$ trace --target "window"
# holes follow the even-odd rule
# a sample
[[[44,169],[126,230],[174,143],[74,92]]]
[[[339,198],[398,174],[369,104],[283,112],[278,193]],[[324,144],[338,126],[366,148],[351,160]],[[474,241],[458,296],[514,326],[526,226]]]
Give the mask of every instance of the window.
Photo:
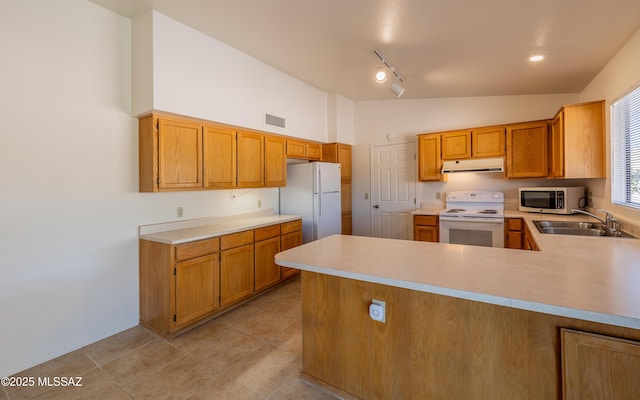
[[[640,86],[614,103],[611,107],[611,114],[612,180],[612,203],[640,209]]]

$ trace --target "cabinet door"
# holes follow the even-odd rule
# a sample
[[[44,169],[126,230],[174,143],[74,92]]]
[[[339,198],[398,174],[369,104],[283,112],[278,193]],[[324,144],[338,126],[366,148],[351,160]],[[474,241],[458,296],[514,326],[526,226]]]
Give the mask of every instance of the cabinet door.
[[[305,146],[306,158],[310,160],[321,160],[322,158],[322,145],[318,143],[306,143]]]
[[[563,107],[563,136],[564,178],[604,178],[606,174],[605,139],[605,118],[604,101],[599,101]]]
[[[492,127],[476,129],[472,130],[472,157],[482,158],[483,157],[500,157],[504,156],[505,150],[505,129],[502,125],[497,127]]]
[[[549,138],[549,160],[550,164],[549,169],[549,178],[564,177],[564,111],[560,111],[555,117],[550,127]]]
[[[417,241],[435,242],[439,242],[439,225],[437,216],[427,215],[416,215],[413,217],[414,229],[414,240]]]
[[[509,125],[506,130],[507,150],[507,155],[506,176],[509,178],[522,178],[547,177],[547,121],[539,121],[537,122]]]
[[[264,187],[264,137],[262,134],[243,131],[237,131],[237,187]]]
[[[524,229],[523,249],[528,250],[537,251],[539,250],[535,241],[534,240],[532,235],[529,229],[525,223],[524,228]]]
[[[352,149],[350,145],[342,144],[337,144],[337,160],[341,165],[341,177],[343,181],[347,180],[351,183],[352,175]]]
[[[175,272],[175,325],[176,329],[189,324],[207,315],[219,307],[219,295],[220,273],[218,254],[214,254],[176,263]]]
[[[221,252],[220,277],[221,287],[220,291],[221,301],[221,305],[225,306],[234,302],[245,298],[249,296],[253,293],[254,285],[254,245],[250,244]]]
[[[442,160],[453,160],[471,158],[471,131],[465,130],[463,131],[455,131],[442,133]]]
[[[341,233],[344,235],[352,235],[352,212],[342,213],[341,219],[342,229]]]
[[[302,232],[299,230],[283,234],[281,237],[281,252],[298,246],[302,244]],[[299,270],[292,268],[285,267],[281,267],[281,277],[283,280],[291,277],[298,274]]]
[[[414,240],[416,241],[435,242],[439,242],[439,234],[438,227],[432,226],[424,226],[414,225]]]
[[[284,138],[272,136],[265,136],[265,186],[270,187],[280,187],[286,185],[286,141]]]
[[[202,130],[201,125],[185,121],[160,118],[158,124],[158,189],[163,190],[197,188],[203,187],[202,159]]]
[[[418,159],[419,167],[419,181],[425,181],[442,180],[442,173],[441,175],[442,166],[440,140],[440,134],[429,134],[425,135],[420,135],[418,139],[419,155]]]
[[[290,139],[287,139],[287,145],[286,143],[287,148],[286,153],[287,157],[292,158],[299,158],[304,159],[306,156],[305,143],[302,141]]]
[[[523,220],[519,218],[506,218],[505,221],[505,248],[518,249],[523,249]]]
[[[637,375],[640,370],[640,343],[616,338],[565,329],[561,329],[562,353],[562,387],[565,400],[604,399],[638,399],[640,395],[640,380]]]
[[[275,256],[280,250],[280,237],[276,237],[265,240],[255,243],[255,292],[273,285],[280,281],[280,267],[275,262]]]
[[[236,134],[235,130],[229,128],[213,126],[204,126],[204,187],[215,189],[234,188],[236,185]]]

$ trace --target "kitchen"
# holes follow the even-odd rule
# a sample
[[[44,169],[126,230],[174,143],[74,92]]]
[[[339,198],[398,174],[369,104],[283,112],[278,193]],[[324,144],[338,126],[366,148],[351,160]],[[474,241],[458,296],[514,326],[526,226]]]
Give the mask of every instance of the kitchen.
[[[137,120],[131,117],[131,107],[146,99],[130,98],[131,83],[124,66],[131,64],[131,21],[82,0],[60,4],[62,12],[50,5],[37,9],[12,4],[2,25],[7,31],[5,37],[32,51],[26,54],[14,46],[9,46],[12,63],[7,64],[3,83],[17,96],[3,100],[10,128],[2,135],[9,147],[3,147],[3,170],[12,172],[2,214],[4,269],[2,308],[11,325],[4,331],[9,339],[2,344],[2,372],[8,375],[138,324],[137,226],[176,219],[176,208],[183,206],[185,219],[246,212],[255,209],[257,200],[262,200],[262,209],[277,208],[277,189],[150,194],[137,192]],[[228,70],[201,55],[196,57],[232,78],[224,89],[240,98],[213,99],[216,114],[209,119],[254,126],[254,119],[241,113],[263,114],[267,101],[262,90],[283,93],[272,106],[300,116],[289,120],[286,132],[312,141],[358,143],[353,153],[354,173],[353,187],[354,235],[370,234],[370,202],[363,197],[369,192],[369,144],[387,143],[387,134],[394,133],[399,141],[415,137],[418,133],[551,117],[561,105],[604,98],[611,102],[638,80],[638,34],[633,36],[589,86],[576,93],[356,102],[337,94],[328,95],[230,50],[159,14],[155,22],[162,35],[178,37],[225,56],[238,68]],[[155,101],[170,111],[185,115],[204,115],[210,112],[199,101],[205,94],[186,99],[181,89],[195,84],[180,75],[181,86],[171,85],[167,81],[176,75],[166,53],[179,49],[157,43],[161,57],[155,67],[160,81]],[[505,192],[512,200],[521,183],[485,176],[452,178],[446,183],[421,184],[418,189],[419,201],[436,201],[435,193],[487,187]],[[607,179],[587,181],[597,207],[609,208]],[[237,86],[245,69],[281,86],[276,88],[259,81],[253,91]],[[37,36],[14,22],[27,19],[48,35]],[[328,104],[332,105],[328,112],[342,116],[325,130]],[[637,214],[613,211],[619,216],[637,220]],[[206,89],[220,86],[204,80]],[[33,132],[34,123],[48,128]],[[67,31],[58,31],[59,23],[71,28]],[[88,74],[78,81],[78,71]],[[86,235],[96,225],[100,231]],[[530,181],[539,187],[546,181]],[[296,102],[288,101],[286,96],[296,97]],[[56,54],[69,54],[68,60]]]

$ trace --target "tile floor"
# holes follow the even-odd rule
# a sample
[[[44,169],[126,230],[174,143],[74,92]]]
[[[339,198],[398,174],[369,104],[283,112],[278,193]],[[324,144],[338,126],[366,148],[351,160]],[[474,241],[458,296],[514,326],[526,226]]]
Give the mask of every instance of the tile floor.
[[[99,399],[103,400],[138,399],[239,399],[243,400],[264,399],[336,399],[331,395],[299,379],[302,363],[300,279],[296,278],[280,287],[228,313],[172,339],[164,339],[139,326],[120,333],[15,375],[23,377],[82,377],[82,387],[57,387],[39,386],[23,388],[7,387],[0,391],[0,400],[31,399]]]

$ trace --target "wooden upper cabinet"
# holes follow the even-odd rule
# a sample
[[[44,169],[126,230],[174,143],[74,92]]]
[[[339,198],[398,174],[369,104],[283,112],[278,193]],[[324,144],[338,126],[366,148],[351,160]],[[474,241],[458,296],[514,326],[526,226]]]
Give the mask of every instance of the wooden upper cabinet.
[[[564,112],[560,111],[553,120],[550,127],[548,143],[549,145],[549,177],[553,178],[558,177],[563,177],[564,175]]]
[[[265,186],[270,187],[280,187],[286,185],[286,139],[282,137],[272,136],[267,135],[265,138]]]
[[[202,128],[200,124],[179,120],[159,118],[157,123],[158,151],[158,190],[203,188],[202,152]]]
[[[303,141],[291,139],[287,139],[286,144],[287,150],[286,148],[286,153],[287,157],[292,158],[299,158],[303,159],[306,158],[305,142]]]
[[[286,142],[287,149],[286,150],[286,154],[288,158],[304,159],[311,160],[322,160],[322,144],[298,139],[287,139]]]
[[[341,165],[341,178],[343,183],[350,183],[352,178],[352,146],[347,144],[337,143],[329,143],[322,146],[322,160],[327,162],[340,163]]]
[[[496,126],[492,127],[473,129],[471,133],[472,141],[471,147],[473,158],[494,157],[502,157],[505,153],[505,126]]]
[[[322,158],[322,145],[319,143],[313,143],[309,142],[307,143],[306,144],[306,158],[310,160],[321,160]]]
[[[547,144],[548,120],[508,125],[506,128],[506,178],[542,178],[547,176]]]
[[[442,164],[440,140],[440,134],[424,134],[418,136],[418,150],[419,180],[422,181],[440,181],[445,179],[445,177],[441,172],[442,168]]]
[[[471,130],[461,130],[459,131],[455,131],[445,132],[441,134],[442,158],[444,160],[454,160],[470,158],[472,153],[471,151],[472,145],[471,134]]]
[[[258,133],[247,131],[237,131],[237,187],[243,188],[256,187],[264,187],[264,135]]]
[[[205,125],[203,134],[204,142],[204,188],[219,189],[234,188],[236,185],[236,130],[227,127],[211,125]]]
[[[550,147],[549,152],[550,165],[549,172],[549,178],[601,178],[606,176],[605,153],[605,118],[604,101],[591,102],[565,106],[557,113],[551,126],[549,143]]]
[[[472,158],[495,157],[500,157],[504,156],[505,148],[505,126],[494,126],[492,127],[486,127],[469,130],[464,130],[445,132],[441,133],[442,157],[443,160],[456,160]]]

